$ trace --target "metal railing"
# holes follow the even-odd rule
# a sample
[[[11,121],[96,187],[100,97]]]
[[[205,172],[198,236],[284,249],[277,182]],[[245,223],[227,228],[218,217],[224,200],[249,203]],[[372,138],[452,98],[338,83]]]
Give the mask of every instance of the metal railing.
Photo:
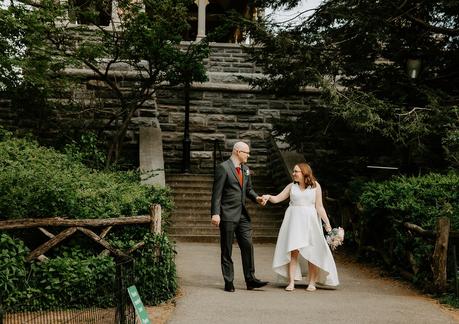
[[[0,298],[0,324],[39,324],[62,323],[81,324],[85,323],[104,324],[136,324],[136,318],[135,310],[129,298],[127,288],[135,283],[135,264],[132,258],[126,259],[118,259],[116,263],[116,274],[114,282],[110,283],[110,287],[99,287],[99,290],[112,290],[115,307],[106,308],[94,307],[75,309],[68,309],[55,307],[43,309],[38,309],[30,305],[22,305],[11,311],[7,310],[2,313],[3,304]]]

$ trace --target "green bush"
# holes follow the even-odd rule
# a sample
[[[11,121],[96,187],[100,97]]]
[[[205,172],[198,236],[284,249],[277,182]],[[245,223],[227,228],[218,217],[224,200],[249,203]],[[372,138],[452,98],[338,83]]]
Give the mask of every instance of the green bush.
[[[385,263],[394,269],[401,269],[414,273],[414,280],[423,286],[433,279],[430,268],[430,259],[433,252],[433,241],[409,235],[402,223],[408,222],[418,225],[427,230],[434,230],[438,218],[444,216],[449,217],[452,230],[459,230],[459,174],[452,172],[446,175],[433,174],[417,177],[396,177],[391,180],[379,183],[373,182],[366,184],[363,188],[359,201],[363,209],[363,213],[360,219],[358,240],[361,248],[370,246],[381,252]]]
[[[138,281],[143,284],[138,286],[140,295],[146,304],[155,305],[171,298],[175,295],[177,288],[177,279],[175,262],[175,250],[167,235],[154,235],[149,233],[144,236],[145,246],[139,253],[140,255],[136,256],[136,272],[138,276]]]
[[[37,143],[22,139],[8,139],[0,143],[0,218],[7,219],[14,219],[31,217],[36,218],[63,216],[70,218],[105,218],[144,214],[148,214],[148,208],[151,203],[158,203],[162,205],[165,217],[172,206],[168,190],[149,186],[139,185],[139,178],[136,172],[97,172],[86,167],[69,156],[44,147],[40,147]]]
[[[3,262],[0,265],[0,284],[2,289],[3,306],[6,311],[17,311],[60,308],[111,307],[115,305],[115,260],[110,256],[88,256],[86,251],[81,251],[77,248],[67,250],[60,256],[41,262],[36,261],[30,262],[25,261],[27,250],[21,240],[15,239],[3,233],[0,237],[0,249]],[[135,283],[142,297],[143,302],[148,305],[156,305],[173,297],[177,289],[177,279],[175,263],[175,249],[165,233],[158,235],[146,233],[144,237],[145,246],[137,250],[133,255],[135,264]],[[123,244],[130,247],[128,243]]]
[[[5,304],[17,304],[27,296],[27,269],[25,260],[28,250],[22,241],[15,239],[4,233],[0,234],[0,293],[2,294],[2,298]]]
[[[162,206],[164,223],[167,224],[167,217],[172,207],[169,189],[140,185],[138,173],[132,172],[98,172],[86,167],[75,158],[75,151],[68,155],[43,147],[28,139],[13,139],[9,133],[0,129],[0,219],[40,218],[58,216],[70,218],[104,218],[146,214],[150,205],[155,202]],[[91,306],[108,307],[114,304],[114,294],[115,260],[110,256],[99,256],[100,247],[83,235],[74,235],[62,244],[46,253],[49,259],[42,262],[26,262],[25,257],[29,253],[24,240],[31,249],[44,242],[36,230],[20,230],[0,234],[0,286],[5,309],[9,311],[43,309],[49,309],[57,306],[70,308]],[[156,304],[171,298],[175,293],[177,288],[173,246],[165,234],[151,235],[146,226],[133,225],[124,227],[115,226],[106,238],[112,244],[125,250],[144,239],[146,243],[145,247],[136,251],[134,255],[137,272],[137,286],[146,304]],[[55,232],[61,229],[50,229]]]

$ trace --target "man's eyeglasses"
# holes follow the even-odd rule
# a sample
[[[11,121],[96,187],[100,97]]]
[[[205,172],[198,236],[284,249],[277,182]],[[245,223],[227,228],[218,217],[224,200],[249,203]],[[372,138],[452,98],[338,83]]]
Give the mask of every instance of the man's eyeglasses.
[[[250,154],[250,152],[240,150],[238,151],[244,153],[248,155]]]

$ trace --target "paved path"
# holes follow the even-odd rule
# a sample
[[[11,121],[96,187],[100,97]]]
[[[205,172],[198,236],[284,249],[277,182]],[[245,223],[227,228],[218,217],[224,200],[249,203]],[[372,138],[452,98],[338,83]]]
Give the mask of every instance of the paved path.
[[[235,281],[236,293],[224,293],[219,262],[219,244],[199,243],[177,243],[177,265],[182,294],[177,300],[177,306],[168,324],[214,323],[249,324],[318,323],[322,324],[331,323],[421,323],[438,324],[459,323],[459,312],[448,311],[433,301],[409,289],[406,285],[396,281],[379,277],[375,271],[369,270],[356,263],[348,262],[338,255],[336,259],[341,285],[339,290],[318,290],[312,293],[305,291],[305,285],[299,286],[292,292],[284,292],[283,286],[275,284],[275,276],[271,269],[271,263],[274,250],[274,244],[261,244],[255,246],[256,276],[263,280],[270,280],[271,284],[261,290],[247,291],[243,281],[239,249],[236,245],[233,249],[233,259],[235,266]]]

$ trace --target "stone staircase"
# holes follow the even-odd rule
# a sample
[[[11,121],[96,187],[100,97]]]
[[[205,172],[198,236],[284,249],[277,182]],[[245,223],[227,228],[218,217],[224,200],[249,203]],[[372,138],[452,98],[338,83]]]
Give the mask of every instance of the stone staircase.
[[[219,232],[218,228],[210,224],[210,207],[211,193],[213,181],[213,175],[173,174],[166,174],[166,184],[172,188],[175,207],[171,215],[171,226],[169,230],[171,237],[177,241],[204,242],[219,242]],[[252,220],[254,242],[261,243],[272,243],[276,241],[277,236],[283,217],[286,208],[285,204],[273,205],[267,204],[264,208],[253,203],[248,199],[247,201],[248,211]],[[255,191],[260,195],[266,193],[277,194],[277,189],[274,188],[270,177],[252,176]]]

